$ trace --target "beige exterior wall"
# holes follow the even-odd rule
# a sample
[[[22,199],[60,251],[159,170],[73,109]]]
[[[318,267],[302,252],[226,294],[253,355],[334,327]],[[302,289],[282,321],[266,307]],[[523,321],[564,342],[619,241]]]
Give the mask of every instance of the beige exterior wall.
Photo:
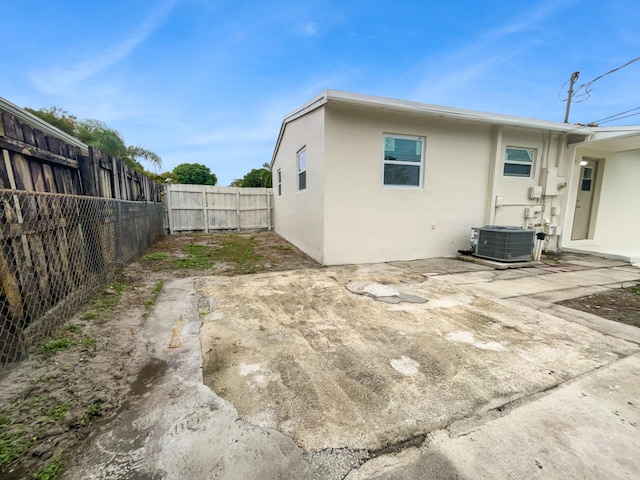
[[[324,109],[317,109],[287,124],[273,164],[274,216],[274,228],[276,232],[316,260],[323,264],[324,219]],[[298,191],[297,152],[306,146],[307,156],[306,190]],[[282,186],[281,184],[282,195],[278,195],[277,170],[281,170]]]
[[[557,136],[544,131],[509,128],[501,128],[502,133],[498,150],[499,154],[496,163],[494,195],[501,198],[501,206],[494,201],[493,214],[487,223],[498,225],[520,226],[526,228],[542,228],[545,220],[551,221],[551,207],[560,204],[561,191],[556,195],[545,195],[538,200],[529,198],[529,188],[536,186],[542,186],[542,176],[545,169],[557,167]],[[535,150],[535,158],[530,177],[504,176],[504,163],[505,151],[506,147],[517,147]],[[542,211],[534,217],[526,218],[524,210],[528,207],[539,207]]]
[[[586,248],[590,245],[596,245],[601,248],[632,247],[640,245],[640,225],[639,216],[635,209],[640,203],[640,151],[615,153],[584,148],[579,148],[576,152],[573,170],[572,190],[568,198],[568,204],[565,235],[563,239],[563,248]],[[595,195],[592,208],[590,235],[588,239],[571,241],[571,231],[574,217],[577,193],[580,182],[580,161],[584,158],[599,159]]]
[[[422,116],[415,112],[404,112],[330,102],[286,123],[273,164],[274,184],[274,219],[275,231],[323,264],[366,263],[457,255],[457,250],[469,248],[470,228],[488,224],[520,226],[548,233],[544,249],[581,248],[588,242],[606,245],[638,244],[640,222],[634,221],[633,207],[640,204],[640,152],[614,154],[580,145],[566,146],[565,134],[527,125],[506,127],[464,120]],[[424,138],[425,158],[421,188],[386,187],[382,185],[384,133]],[[587,241],[570,241],[582,156],[601,159],[592,233]],[[536,154],[531,177],[512,177],[503,175],[506,147],[534,148]],[[299,192],[296,155],[303,146],[307,148],[307,189]],[[530,199],[529,188],[542,187],[541,199]],[[280,169],[282,178],[282,195],[278,196],[277,173]],[[524,211],[535,206],[538,213],[527,218]]]
[[[363,263],[455,255],[458,249],[469,247],[470,227],[482,225],[484,219],[491,151],[492,127],[373,110],[349,108],[331,104],[326,107],[325,182],[326,189],[324,219],[325,250],[324,264]],[[383,151],[383,137],[385,133],[425,137],[425,164],[422,189],[389,188],[382,186]]]

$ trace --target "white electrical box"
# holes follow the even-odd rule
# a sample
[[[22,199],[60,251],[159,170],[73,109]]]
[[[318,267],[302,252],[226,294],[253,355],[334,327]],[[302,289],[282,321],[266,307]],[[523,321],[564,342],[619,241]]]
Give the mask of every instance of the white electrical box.
[[[542,187],[540,186],[533,186],[529,188],[529,199],[539,200],[542,196]]]
[[[551,215],[554,216],[558,216],[560,213],[560,207],[556,206],[555,206],[551,208]]]
[[[504,204],[504,197],[499,195],[498,194],[495,198],[495,205],[496,207],[501,206]]]
[[[540,215],[543,209],[539,206],[532,206],[530,207],[526,207],[525,210],[525,218],[534,218]]]

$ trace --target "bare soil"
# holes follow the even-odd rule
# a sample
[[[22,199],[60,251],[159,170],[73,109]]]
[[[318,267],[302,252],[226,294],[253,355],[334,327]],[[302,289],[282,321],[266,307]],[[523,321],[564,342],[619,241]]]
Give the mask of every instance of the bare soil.
[[[564,306],[596,315],[611,320],[635,326],[640,328],[640,286],[627,288],[613,289],[605,292],[559,302],[558,303]]]
[[[136,350],[141,348],[138,333],[150,312],[165,279],[179,276],[224,275],[321,267],[317,263],[273,232],[226,233],[167,236],[153,246],[145,256],[124,268],[113,281],[77,314],[65,320],[55,334],[32,352],[26,361],[0,368],[0,478],[8,480],[27,479],[53,480],[63,474],[65,462],[77,454],[79,446],[97,427],[106,423],[126,407],[125,399],[136,387],[138,378],[145,375],[142,364],[136,364]]]

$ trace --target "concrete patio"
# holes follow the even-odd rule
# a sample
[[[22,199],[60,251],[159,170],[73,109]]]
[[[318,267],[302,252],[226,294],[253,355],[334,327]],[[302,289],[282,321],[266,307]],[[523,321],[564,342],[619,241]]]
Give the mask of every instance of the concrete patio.
[[[135,478],[307,479],[584,478],[639,478],[640,464],[634,449],[640,441],[640,386],[640,329],[556,305],[556,301],[640,282],[640,270],[621,261],[578,255],[564,257],[560,263],[502,271],[449,258],[238,276],[175,280],[168,283],[145,329],[152,360],[165,365],[161,373],[149,381],[145,395],[133,399],[125,423],[105,431],[97,443],[105,446],[71,478],[112,478],[97,466],[110,457],[116,471],[156,476]]]

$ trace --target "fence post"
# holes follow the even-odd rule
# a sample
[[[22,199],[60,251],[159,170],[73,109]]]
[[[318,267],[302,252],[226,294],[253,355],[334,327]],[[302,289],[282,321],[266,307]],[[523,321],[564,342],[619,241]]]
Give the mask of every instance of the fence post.
[[[239,187],[235,187],[237,188],[236,193],[236,204],[237,224],[237,230],[240,231],[241,229],[241,219],[240,200],[240,196],[241,192]]]
[[[80,174],[80,177],[84,195],[93,196],[98,196],[98,191],[94,174],[94,169],[92,159],[90,156],[79,155],[78,160]]]
[[[272,230],[272,223],[273,225],[272,216],[272,195],[268,188],[266,191],[267,202],[267,218],[268,230]]]
[[[203,207],[203,215],[204,231],[205,233],[209,233],[208,213],[207,206],[207,190],[206,192],[207,186],[203,184],[202,188],[202,192],[203,198],[202,197]]]
[[[173,220],[171,202],[172,189],[171,188],[171,183],[165,183],[165,200],[167,208],[167,214],[169,233],[170,235],[174,233],[173,226]]]

